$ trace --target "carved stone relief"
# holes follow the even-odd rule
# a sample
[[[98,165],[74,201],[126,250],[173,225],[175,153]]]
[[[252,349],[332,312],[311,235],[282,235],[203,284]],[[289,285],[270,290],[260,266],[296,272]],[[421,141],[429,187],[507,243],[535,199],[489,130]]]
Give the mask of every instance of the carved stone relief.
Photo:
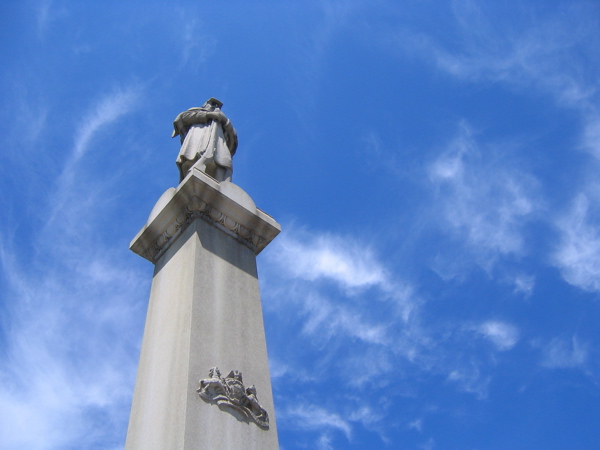
[[[171,239],[181,231],[196,218],[200,218],[220,228],[229,233],[255,252],[260,245],[264,243],[265,239],[249,230],[225,214],[214,207],[209,205],[198,196],[193,196],[191,201],[187,206],[183,208],[166,229],[161,233],[153,244],[145,252],[144,257],[152,261],[156,261]]]
[[[261,406],[258,401],[255,386],[245,387],[242,380],[242,373],[238,371],[232,370],[226,377],[222,377],[218,367],[214,367],[209,370],[209,378],[200,380],[197,392],[202,399],[209,403],[217,404],[220,407],[231,408],[243,414],[244,417],[253,421],[262,429],[269,429],[269,419],[268,414]]]

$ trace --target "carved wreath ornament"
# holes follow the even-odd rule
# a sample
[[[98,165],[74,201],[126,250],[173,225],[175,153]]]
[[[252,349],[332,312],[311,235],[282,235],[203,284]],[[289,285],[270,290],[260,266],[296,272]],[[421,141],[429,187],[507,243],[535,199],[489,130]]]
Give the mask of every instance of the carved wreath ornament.
[[[244,417],[253,421],[261,428],[265,429],[269,429],[269,422],[268,413],[260,405],[257,398],[255,385],[245,388],[242,379],[242,373],[238,371],[232,370],[226,377],[222,378],[218,367],[214,367],[209,370],[209,378],[200,380],[197,392],[202,399],[209,403],[217,404],[220,407],[228,407],[242,413]]]

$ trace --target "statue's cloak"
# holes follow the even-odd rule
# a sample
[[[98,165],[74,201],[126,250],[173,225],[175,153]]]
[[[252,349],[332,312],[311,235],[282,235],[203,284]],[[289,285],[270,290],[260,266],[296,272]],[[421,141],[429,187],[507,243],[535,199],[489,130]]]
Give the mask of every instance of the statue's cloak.
[[[211,122],[191,125],[183,142],[176,162],[179,169],[182,180],[185,176],[183,165],[186,161],[196,161],[203,157],[208,160],[213,160],[216,165],[230,169],[232,168],[232,155],[227,145],[222,125],[216,121],[209,121]]]

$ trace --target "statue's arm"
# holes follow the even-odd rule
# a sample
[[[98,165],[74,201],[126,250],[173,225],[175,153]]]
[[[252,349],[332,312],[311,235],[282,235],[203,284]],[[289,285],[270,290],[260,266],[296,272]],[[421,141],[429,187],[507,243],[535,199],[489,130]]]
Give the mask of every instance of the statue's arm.
[[[180,113],[173,122],[174,128],[172,138],[180,134],[185,135],[191,126],[195,124],[202,124],[207,122],[210,120],[215,118],[213,115],[214,113],[201,110],[202,109],[190,109],[190,110]]]
[[[238,143],[237,134],[230,121],[223,112],[219,110],[215,111],[206,111],[199,108],[192,108],[190,110],[180,113],[173,122],[174,128],[172,135],[172,137],[179,135],[181,135],[182,142],[190,127],[196,124],[203,124],[213,120],[221,124],[226,137],[227,144],[231,154],[234,155],[236,151]]]
[[[230,120],[225,117],[226,121],[222,124],[230,152],[232,156],[235,154],[237,148],[238,140],[236,131],[230,121]]]

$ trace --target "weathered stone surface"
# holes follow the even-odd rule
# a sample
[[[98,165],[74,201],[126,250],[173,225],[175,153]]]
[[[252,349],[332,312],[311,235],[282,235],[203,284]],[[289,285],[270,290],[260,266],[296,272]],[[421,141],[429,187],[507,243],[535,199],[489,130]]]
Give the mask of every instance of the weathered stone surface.
[[[193,168],[176,190],[168,190],[153,209],[148,222],[132,242],[131,249],[154,263],[155,267],[126,444],[127,449],[185,449],[208,448],[231,449],[278,449],[278,441],[255,257],[279,232],[279,226],[272,218],[255,207],[254,203],[243,190],[229,182],[219,183],[201,171]],[[206,376],[208,368],[216,366],[237,369],[252,382],[260,396],[260,405],[269,415],[269,429],[256,426],[243,411],[233,409],[228,413],[202,400],[198,394],[198,380]]]

